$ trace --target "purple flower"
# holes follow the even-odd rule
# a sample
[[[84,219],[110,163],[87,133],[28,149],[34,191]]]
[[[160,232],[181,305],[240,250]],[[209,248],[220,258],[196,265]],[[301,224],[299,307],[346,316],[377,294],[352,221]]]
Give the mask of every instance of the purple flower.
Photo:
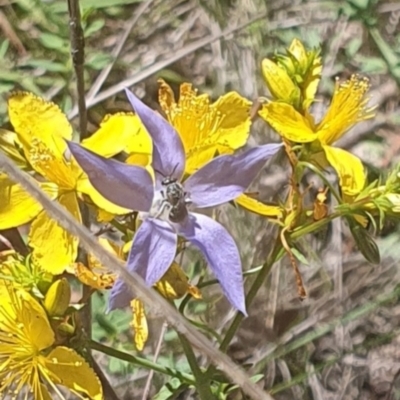
[[[255,147],[236,154],[216,157],[182,182],[185,165],[185,154],[182,142],[177,132],[166,120],[148,107],[127,90],[126,93],[134,109],[153,140],[153,167],[156,179],[155,185],[149,183],[143,168],[130,166],[98,156],[75,144],[70,144],[71,151],[95,187],[104,197],[118,205],[146,212],[141,215],[143,222],[135,235],[128,259],[127,268],[143,277],[149,286],[159,281],[172,263],[176,255],[177,237],[182,236],[200,250],[217,278],[225,295],[235,308],[246,314],[241,262],[238,249],[232,237],[223,226],[209,217],[189,210],[216,206],[233,200],[243,193],[262,169],[266,161],[280,149],[281,144],[271,144]],[[128,289],[123,280],[118,279],[112,290],[109,303],[109,309],[127,307],[134,296]]]

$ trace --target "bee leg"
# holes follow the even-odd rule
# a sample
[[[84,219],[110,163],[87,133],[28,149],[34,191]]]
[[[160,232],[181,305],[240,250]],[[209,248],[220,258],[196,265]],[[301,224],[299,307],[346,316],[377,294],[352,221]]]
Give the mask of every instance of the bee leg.
[[[184,199],[185,199],[184,201],[186,205],[190,205],[192,202],[192,200],[190,198],[190,194],[188,192],[184,192]]]
[[[159,211],[157,213],[154,217],[155,218],[159,218],[164,212],[167,208],[171,209],[171,206],[167,199],[164,199],[161,204]]]

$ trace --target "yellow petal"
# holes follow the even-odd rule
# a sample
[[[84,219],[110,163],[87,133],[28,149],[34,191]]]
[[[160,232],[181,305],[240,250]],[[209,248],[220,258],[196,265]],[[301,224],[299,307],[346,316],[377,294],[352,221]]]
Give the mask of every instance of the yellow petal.
[[[283,215],[280,207],[276,206],[271,206],[263,203],[253,198],[246,195],[247,194],[243,194],[236,198],[234,202],[238,204],[243,208],[256,214],[271,218],[276,218],[281,219]]]
[[[356,123],[374,117],[374,108],[367,108],[367,104],[369,100],[366,94],[370,86],[368,78],[362,78],[356,75],[352,75],[350,79],[340,84],[337,80],[331,104],[327,112],[322,121],[318,124],[317,129],[318,137],[321,143],[330,145],[340,138],[348,129]]]
[[[92,151],[105,157],[111,157],[123,151],[132,152],[144,152],[147,154],[152,154],[152,143],[150,138],[137,116],[131,113],[120,113],[112,115],[107,115],[100,124],[100,129],[94,133],[91,137],[82,141],[82,145]]]
[[[0,299],[0,330],[11,333],[18,331],[18,337],[23,336],[26,343],[26,347],[21,349],[21,353],[30,353],[33,357],[39,351],[48,348],[54,343],[55,337],[53,330],[52,330],[45,311],[41,305],[37,301],[37,300],[24,290],[11,285],[6,285],[2,290],[2,295]]]
[[[148,326],[146,317],[143,303],[138,299],[134,299],[131,303],[132,310],[133,312],[133,316],[132,325],[134,329],[134,340],[137,350],[142,351],[148,339]]]
[[[303,90],[304,101],[303,102],[303,109],[307,109],[314,101],[318,86],[321,78],[322,68],[322,62],[321,57],[314,55],[314,59],[311,66],[308,71],[306,76],[304,77]]]
[[[29,244],[33,250],[32,254],[33,258],[42,269],[54,275],[60,274],[73,264],[77,256],[78,244],[78,239],[69,233],[63,228],[43,210],[32,223],[29,235]],[[79,207],[75,193],[71,192],[60,196],[58,200],[80,223],[81,221]]]
[[[306,143],[314,141],[317,137],[313,131],[308,120],[298,112],[289,104],[272,102],[263,105],[263,106],[259,113],[262,118],[271,125],[272,128],[284,138],[291,141],[299,143]]]
[[[62,187],[68,189],[74,189],[78,178],[82,173],[80,168],[75,163],[67,161],[63,156],[67,146],[65,141],[59,137],[56,141],[56,137],[54,135],[51,145],[36,137],[32,139],[30,148],[26,155],[30,163],[35,170],[49,181],[53,182]]]
[[[85,194],[89,196],[96,206],[111,214],[118,215],[129,214],[133,210],[126,209],[122,207],[118,206],[104,198],[92,185],[89,180],[86,174],[82,174],[77,182],[77,191]]]
[[[210,139],[222,146],[235,150],[245,145],[247,141],[249,134],[251,122],[250,117],[250,110],[252,103],[235,92],[230,92],[221,97],[210,107],[216,110],[217,114],[221,115],[222,120],[221,121],[218,129]]]
[[[44,361],[45,367],[48,371],[53,381],[68,388],[73,392],[81,395],[83,394],[94,400],[103,400],[103,393],[100,381],[96,374],[83,357],[70,348],[59,346],[50,352]]]
[[[296,38],[294,39],[293,39],[288,49],[288,50],[295,58],[300,64],[306,63],[307,61],[307,52],[304,46],[300,40]]]
[[[366,177],[363,165],[359,158],[342,149],[329,146],[323,146],[326,157],[329,163],[337,172],[339,179],[339,183],[343,193],[350,196],[354,196],[361,192],[365,185]]]
[[[137,165],[145,167],[150,165],[152,160],[152,156],[151,154],[137,153],[131,153],[127,158],[125,161],[128,165],[129,164]]]
[[[31,142],[34,137],[39,138],[49,147],[53,150],[54,138],[64,138],[70,140],[72,137],[72,128],[69,123],[67,118],[56,104],[47,101],[28,92],[13,92],[8,101],[8,109],[10,120],[26,152],[31,146]]]
[[[29,165],[28,165],[27,161],[23,155],[23,150],[19,142],[15,133],[4,129],[0,129],[0,147],[8,157],[12,159],[16,163],[20,169],[29,169]]]
[[[176,104],[171,88],[164,81],[160,80],[159,101],[170,122],[175,128],[181,137],[186,153],[186,172],[191,174],[215,156],[216,152],[223,154],[231,153],[236,149],[243,146],[246,142],[249,133],[250,123],[250,111],[251,103],[235,92],[231,92],[223,96],[212,105],[208,95],[197,95],[197,91],[193,88],[191,84],[185,83],[180,86],[180,95],[179,100]]]
[[[7,229],[13,227],[17,227],[29,222],[42,210],[42,206],[25,191],[20,185],[13,182],[6,175],[0,175],[0,229]],[[58,193],[58,189],[56,185],[51,183],[39,182],[39,186],[48,194],[51,199],[55,199]]]
[[[290,104],[296,104],[300,94],[299,89],[294,83],[285,70],[280,66],[274,62],[268,59],[264,59],[262,62],[262,72],[267,86],[271,94],[275,100]]]

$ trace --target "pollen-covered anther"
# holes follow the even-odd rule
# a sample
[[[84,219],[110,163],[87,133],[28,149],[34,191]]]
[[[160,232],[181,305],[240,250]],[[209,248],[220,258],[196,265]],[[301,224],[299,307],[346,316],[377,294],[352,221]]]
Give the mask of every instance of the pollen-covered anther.
[[[32,146],[30,150],[30,162],[33,168],[40,167],[49,168],[49,162],[54,160],[55,158],[51,152],[41,140],[37,138],[32,138]]]

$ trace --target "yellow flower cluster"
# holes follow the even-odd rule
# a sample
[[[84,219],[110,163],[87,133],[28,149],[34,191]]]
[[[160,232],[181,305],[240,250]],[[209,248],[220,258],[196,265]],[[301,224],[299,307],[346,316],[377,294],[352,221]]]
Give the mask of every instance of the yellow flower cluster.
[[[57,386],[64,385],[77,395],[98,399],[103,398],[100,382],[84,358],[69,346],[59,329],[73,326],[69,324],[70,290],[68,281],[54,277],[68,271],[94,290],[110,289],[116,278],[89,255],[87,265],[77,263],[78,239],[65,230],[19,185],[0,172],[0,230],[29,225],[28,244],[32,251],[28,265],[30,269],[27,273],[19,256],[0,255],[1,274],[10,278],[0,280],[0,393],[19,394],[28,387],[25,398],[51,399],[50,393],[61,395]],[[321,59],[317,50],[307,51],[301,42],[295,39],[284,54],[262,61],[262,72],[272,98],[263,99],[259,115],[282,137],[293,166],[294,160],[311,162],[320,170],[330,165],[336,171],[343,197],[355,199],[365,187],[366,177],[362,163],[356,156],[332,145],[354,124],[373,117],[373,109],[367,107],[369,83],[367,79],[354,75],[344,83],[337,82],[330,106],[322,120],[318,123],[311,114],[310,107],[314,102],[322,70]],[[15,132],[0,129],[0,148],[34,179],[53,201],[57,201],[81,223],[80,202],[96,209],[99,220],[118,223],[118,216],[132,212],[108,201],[93,187],[88,178],[70,154],[65,141],[73,139],[73,129],[65,116],[55,104],[24,91],[11,94],[8,104],[9,118]],[[187,83],[181,85],[178,101],[169,85],[160,80],[159,103],[168,120],[181,137],[186,155],[186,175],[192,174],[216,156],[232,153],[246,144],[251,126],[250,110],[253,104],[235,92],[227,93],[214,102]],[[151,173],[152,141],[137,116],[132,113],[120,113],[106,116],[95,133],[80,144],[93,152],[108,158],[122,153],[126,162],[147,167]],[[202,298],[199,290],[190,284],[180,266],[175,262],[155,287],[163,296],[172,300],[188,294],[197,299]],[[263,216],[281,221],[287,209],[265,204],[245,193],[234,201],[243,208]],[[131,302],[133,313],[134,341],[139,350],[144,348],[148,335],[144,306],[138,298]],[[326,190],[314,211],[315,220],[326,218]],[[124,248],[101,238],[103,246],[121,258],[125,259]],[[124,240],[128,242],[137,225],[133,222],[124,232]],[[388,200],[399,208],[398,195],[388,195]]]

